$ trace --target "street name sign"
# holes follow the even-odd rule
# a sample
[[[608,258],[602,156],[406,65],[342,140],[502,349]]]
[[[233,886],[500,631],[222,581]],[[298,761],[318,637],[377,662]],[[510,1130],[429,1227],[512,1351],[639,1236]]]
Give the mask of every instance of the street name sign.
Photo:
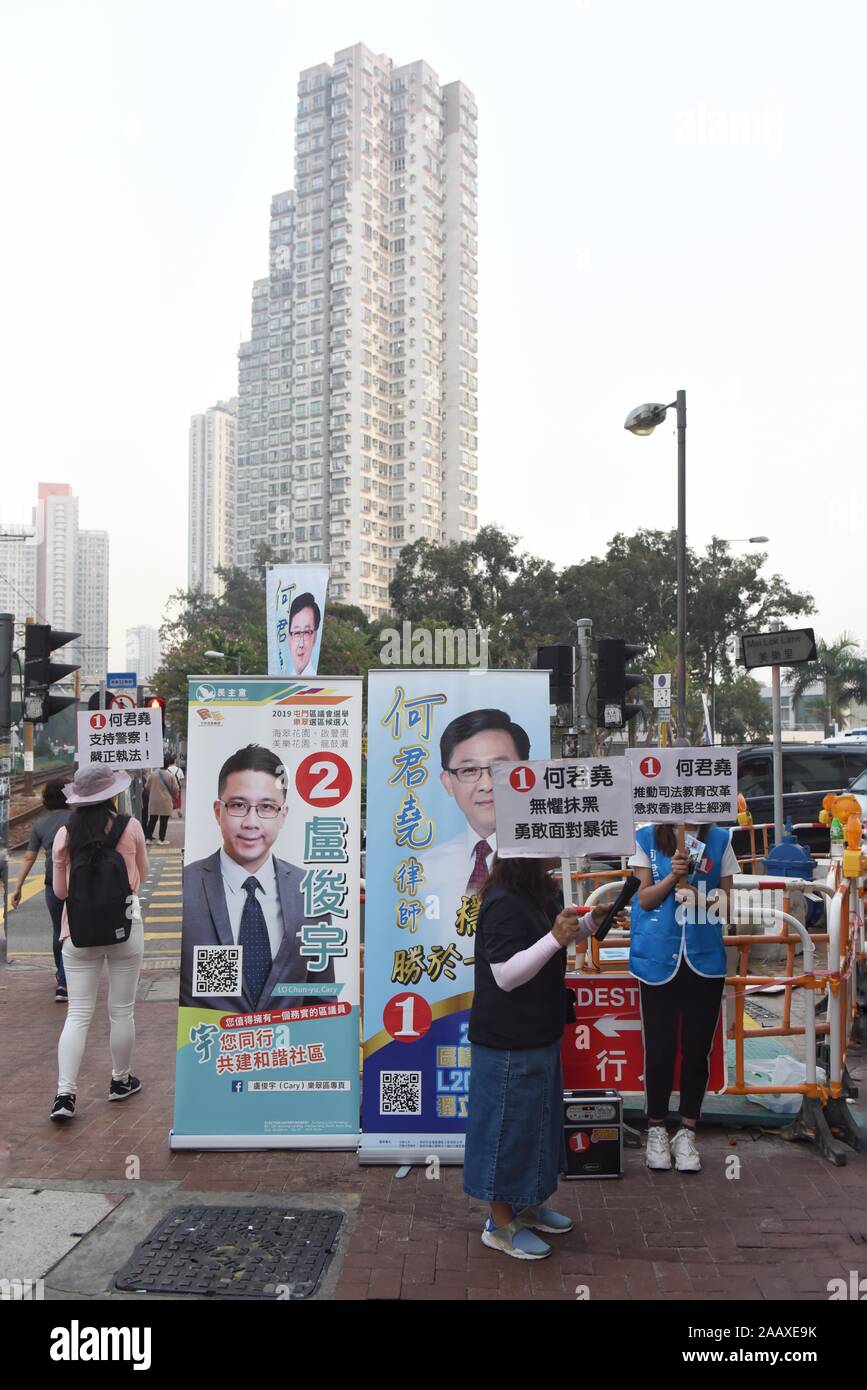
[[[771,666],[789,666],[816,660],[816,649],[814,629],[807,628],[794,630],[762,633],[747,633],[741,635],[741,664],[748,670]]]

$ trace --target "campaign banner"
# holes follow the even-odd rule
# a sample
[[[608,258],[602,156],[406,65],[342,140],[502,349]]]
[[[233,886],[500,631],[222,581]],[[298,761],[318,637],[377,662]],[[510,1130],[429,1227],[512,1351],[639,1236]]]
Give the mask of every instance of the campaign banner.
[[[330,570],[328,565],[276,565],[266,569],[266,613],[268,656],[268,673],[273,676],[313,676],[317,674],[322,632],[322,619],[325,609]]]
[[[738,751],[736,747],[717,747],[706,749],[658,748],[628,748],[626,758],[631,768],[633,785],[633,814],[637,823],[670,824],[695,824],[736,822],[738,813],[737,798]]]
[[[282,681],[260,676],[221,677],[218,687],[207,677],[190,677],[188,727],[181,967],[172,1148],[356,1148],[359,1127],[360,881],[359,873],[362,683],[360,677]]]
[[[635,851],[630,768],[624,759],[587,758],[499,764],[492,773],[499,853],[502,857],[569,858],[594,854],[620,856]]]
[[[424,669],[370,671],[368,679],[364,1054],[361,1162],[421,1161],[430,1153],[449,1161],[462,1162],[471,1052],[467,1034],[474,981],[473,941],[480,889],[498,846],[491,769],[498,762],[546,758],[550,750],[549,678],[546,672]]]
[[[77,718],[78,752],[77,759],[80,767],[96,763],[118,767],[126,771],[164,767],[162,712],[158,706],[153,708],[109,709],[103,711],[79,712]]]

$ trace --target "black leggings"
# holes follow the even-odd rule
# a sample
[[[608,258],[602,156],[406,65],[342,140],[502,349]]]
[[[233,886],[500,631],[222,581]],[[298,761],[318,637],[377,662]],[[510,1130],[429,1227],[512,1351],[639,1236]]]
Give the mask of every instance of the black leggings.
[[[170,818],[167,814],[159,816],[153,815],[149,817],[146,830],[146,837],[149,839],[153,837],[154,831],[158,819],[160,824],[159,837],[160,843],[164,843],[166,837],[168,822]]]
[[[708,978],[695,974],[684,958],[674,978],[662,986],[640,983],[640,992],[645,1051],[645,1084],[648,1118],[655,1119],[668,1117],[678,1040],[678,1022],[681,1026],[680,1115],[688,1119],[698,1119],[708,1080],[709,1056],[720,1010],[724,985],[723,977]]]

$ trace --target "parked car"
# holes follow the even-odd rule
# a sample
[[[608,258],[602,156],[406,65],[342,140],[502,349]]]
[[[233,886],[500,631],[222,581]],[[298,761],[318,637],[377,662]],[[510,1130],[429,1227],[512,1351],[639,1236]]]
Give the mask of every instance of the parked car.
[[[867,769],[867,743],[852,742],[845,745],[784,745],[782,750],[783,772],[783,819],[791,816],[793,824],[810,823],[810,829],[797,832],[799,840],[816,853],[828,853],[829,833],[827,827],[816,825],[824,796],[831,792],[841,793]],[[756,825],[774,822],[773,788],[773,750],[771,746],[741,748],[738,757],[738,785]],[[748,837],[745,831],[736,829],[733,839],[736,854],[745,855],[748,851]]]
[[[867,768],[855,777],[849,785],[847,791],[855,796],[860,805],[862,820],[867,819]]]

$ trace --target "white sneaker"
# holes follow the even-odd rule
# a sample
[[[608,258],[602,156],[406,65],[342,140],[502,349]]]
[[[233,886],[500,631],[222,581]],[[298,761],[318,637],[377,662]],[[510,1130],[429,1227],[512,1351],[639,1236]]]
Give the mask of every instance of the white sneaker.
[[[648,1129],[645,1160],[647,1167],[654,1170],[671,1170],[671,1148],[667,1131],[664,1126],[652,1126]]]
[[[697,1172],[701,1170],[701,1162],[695,1139],[694,1132],[689,1128],[684,1126],[679,1129],[671,1143],[671,1152],[674,1156],[676,1170],[683,1172]]]

